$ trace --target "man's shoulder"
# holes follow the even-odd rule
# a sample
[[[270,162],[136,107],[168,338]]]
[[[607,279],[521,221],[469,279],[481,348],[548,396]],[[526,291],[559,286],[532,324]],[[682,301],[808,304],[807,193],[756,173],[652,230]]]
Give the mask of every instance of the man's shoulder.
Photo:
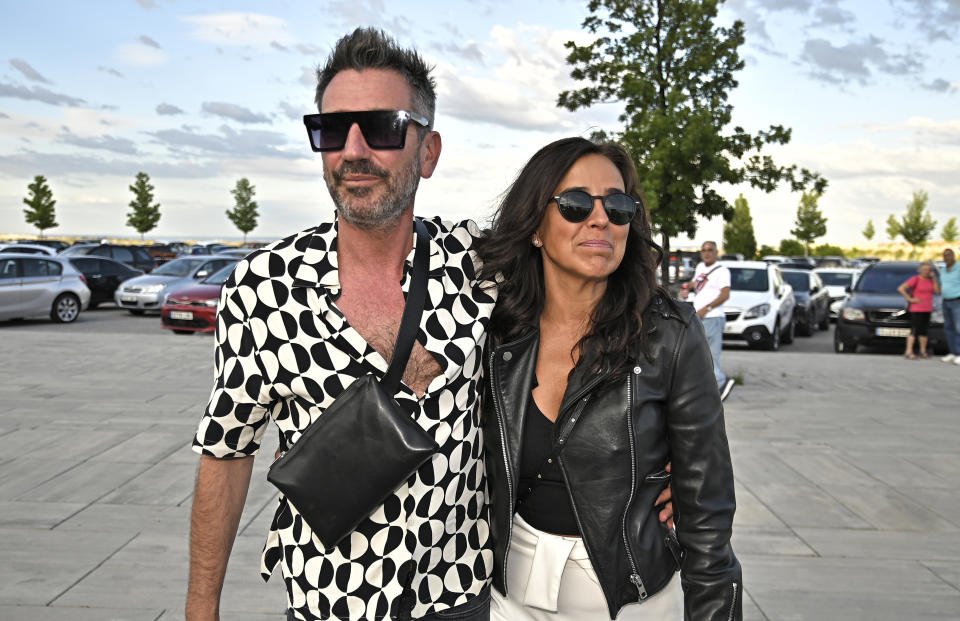
[[[445,248],[449,248],[448,244],[458,245],[467,250],[471,250],[475,241],[484,234],[475,221],[468,219],[457,221],[444,220],[441,216],[421,217],[427,228],[428,232],[433,240]]]

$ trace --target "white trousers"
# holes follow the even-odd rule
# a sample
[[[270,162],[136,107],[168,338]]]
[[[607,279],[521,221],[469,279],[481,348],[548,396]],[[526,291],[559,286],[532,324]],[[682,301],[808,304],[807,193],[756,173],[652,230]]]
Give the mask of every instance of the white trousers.
[[[529,525],[517,514],[514,519],[507,571],[508,596],[504,596],[496,589],[491,589],[491,621],[601,621],[610,617],[605,598],[582,541],[579,537],[563,537],[543,532]],[[617,621],[683,621],[683,597],[679,578],[675,576],[666,587],[643,602],[625,606],[617,616]]]

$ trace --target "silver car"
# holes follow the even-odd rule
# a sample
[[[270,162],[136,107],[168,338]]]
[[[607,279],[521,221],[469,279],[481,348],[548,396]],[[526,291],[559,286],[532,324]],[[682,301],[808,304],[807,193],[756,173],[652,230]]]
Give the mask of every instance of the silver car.
[[[16,319],[48,314],[53,321],[67,323],[74,321],[89,304],[91,293],[85,283],[84,277],[66,258],[14,253],[5,253],[0,256],[0,320]]]
[[[208,255],[193,255],[175,259],[161,265],[148,274],[125,281],[117,288],[114,298],[119,308],[127,309],[130,313],[139,315],[147,311],[155,311],[159,313],[170,292],[201,280],[228,265],[236,263],[238,259],[230,256]]]

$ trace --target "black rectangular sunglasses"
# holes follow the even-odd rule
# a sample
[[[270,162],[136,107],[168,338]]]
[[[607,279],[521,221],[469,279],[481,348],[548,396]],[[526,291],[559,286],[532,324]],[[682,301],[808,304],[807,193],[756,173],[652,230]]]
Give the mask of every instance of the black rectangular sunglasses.
[[[408,125],[412,121],[423,127],[430,127],[430,121],[424,117],[412,112],[401,110],[371,110],[324,113],[304,115],[303,119],[313,152],[325,152],[341,150],[344,146],[351,127],[357,123],[368,146],[373,149],[404,149]]]

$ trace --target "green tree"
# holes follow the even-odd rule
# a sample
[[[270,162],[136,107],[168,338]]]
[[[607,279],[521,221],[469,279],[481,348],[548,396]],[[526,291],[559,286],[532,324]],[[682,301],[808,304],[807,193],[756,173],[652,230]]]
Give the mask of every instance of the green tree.
[[[154,186],[149,183],[150,177],[145,172],[138,172],[134,184],[128,187],[134,195],[134,199],[130,201],[129,205],[132,209],[127,215],[127,225],[139,232],[142,240],[145,233],[155,228],[161,216],[159,203],[152,203],[154,199]]]
[[[898,220],[891,214],[888,219],[888,234],[895,231],[896,235],[891,235],[892,240],[898,235],[911,245],[911,258],[915,255],[917,246],[925,246],[935,228],[937,223],[926,210],[926,206],[929,199],[927,192],[920,190],[913,193],[912,201],[907,205],[907,212]]]
[[[798,256],[804,254],[805,248],[802,243],[794,239],[784,239],[780,241],[779,254],[785,256]]]
[[[733,217],[723,225],[723,248],[725,253],[738,253],[743,254],[746,260],[751,260],[756,256],[757,246],[752,219],[747,199],[741,193],[734,203]]]
[[[900,223],[892,213],[888,218],[886,222],[886,230],[888,237],[891,241],[895,240],[900,234]]]
[[[817,246],[813,251],[813,256],[839,256],[844,257],[846,252],[840,247],[826,243]]]
[[[572,111],[602,103],[622,103],[621,129],[608,135],[625,146],[636,164],[655,228],[659,231],[665,257],[669,256],[669,239],[683,232],[692,238],[697,230],[697,216],[731,218],[734,209],[716,189],[719,183],[748,184],[769,193],[784,181],[796,192],[812,186],[819,194],[828,183],[817,173],[791,166],[778,166],[771,156],[760,153],[766,145],[789,143],[791,130],[778,124],[752,135],[740,126],[729,127],[733,111],[727,96],[738,84],[734,76],[744,65],[738,51],[744,42],[744,22],[737,20],[729,28],[715,25],[719,0],[588,0],[589,13],[581,25],[596,38],[582,46],[573,41],[566,43],[572,78],[586,85],[559,94],[557,104]],[[666,258],[661,268],[667,282]]]
[[[228,209],[225,214],[244,235],[244,245],[246,242],[247,234],[256,228],[259,215],[257,202],[252,199],[255,194],[255,186],[251,185],[248,179],[244,177],[238,180],[234,189],[230,191],[235,200],[235,206],[232,210]]]
[[[872,240],[876,232],[872,220],[868,220],[868,222],[865,228],[862,232],[863,235],[868,241]]]
[[[779,250],[769,245],[763,244],[760,248],[758,252],[759,257],[762,257],[771,255],[775,255],[779,254]]]
[[[819,210],[818,203],[821,194],[814,192],[804,192],[801,197],[795,222],[795,228],[790,231],[793,236],[804,244],[804,256],[809,255],[809,245],[817,238],[826,234],[826,219]]]
[[[960,232],[958,232],[957,221],[957,217],[952,217],[945,223],[941,233],[942,239],[947,242],[953,242],[957,240],[958,236],[960,236]]]
[[[40,232],[40,237],[43,238],[43,231],[60,225],[55,221],[55,206],[56,202],[44,176],[36,175],[32,184],[28,184],[28,195],[22,202],[28,206],[23,211],[27,223],[35,226]]]

